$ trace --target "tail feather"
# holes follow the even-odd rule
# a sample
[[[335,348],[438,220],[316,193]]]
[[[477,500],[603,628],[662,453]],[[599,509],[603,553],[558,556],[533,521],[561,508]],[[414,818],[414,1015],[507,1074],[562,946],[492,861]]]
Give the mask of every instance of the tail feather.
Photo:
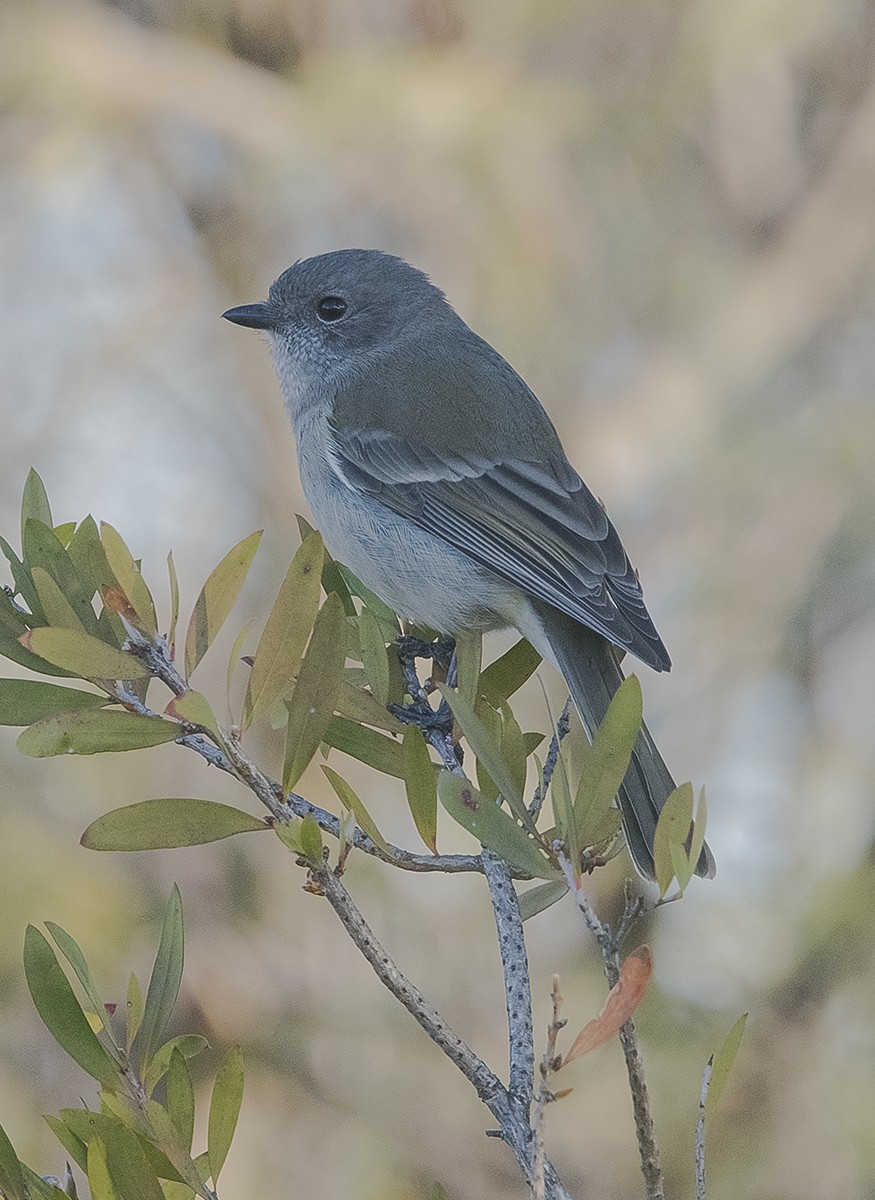
[[[611,699],[624,678],[615,650],[604,638],[554,609],[538,605],[538,615],[553,654],[566,681],[583,724],[590,737],[603,719]],[[637,870],[645,878],[654,879],[653,847],[657,820],[667,797],[675,789],[675,783],[646,726],[642,724],[628,770],[618,795],[628,847]],[[695,872],[700,876],[713,877],[716,867],[712,853],[705,845]]]

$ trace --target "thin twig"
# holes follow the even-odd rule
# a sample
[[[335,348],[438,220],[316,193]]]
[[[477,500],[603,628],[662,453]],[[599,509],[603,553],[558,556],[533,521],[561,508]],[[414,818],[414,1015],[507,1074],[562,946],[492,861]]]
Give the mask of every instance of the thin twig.
[[[561,1064],[561,1059],[557,1055],[557,1042],[558,1034],[567,1022],[560,1018],[562,1001],[559,976],[553,975],[551,992],[553,1012],[552,1021],[548,1026],[546,1048],[540,1066],[541,1080],[533,1123],[535,1151],[534,1156],[534,1174],[532,1189],[533,1200],[544,1200],[546,1183],[545,1173],[544,1121],[547,1106],[555,1097],[550,1086],[553,1075]]]
[[[644,1175],[646,1200],[664,1200],[664,1187],[649,1098],[641,1055],[634,1023],[630,1018],[620,1029],[619,1036],[625,1059],[630,1088],[642,1174]],[[584,892],[577,884],[572,866],[563,853],[559,852],[558,859],[577,905],[601,952],[604,971],[609,987],[614,987],[620,976],[620,941],[615,933],[599,919]],[[626,907],[617,931],[625,935],[635,915],[640,911],[640,902],[627,893]]]
[[[696,1193],[696,1200],[706,1200],[705,1161],[705,1121],[706,1105],[713,1067],[713,1055],[708,1059],[703,1076],[699,1102],[699,1107],[695,1143]]]

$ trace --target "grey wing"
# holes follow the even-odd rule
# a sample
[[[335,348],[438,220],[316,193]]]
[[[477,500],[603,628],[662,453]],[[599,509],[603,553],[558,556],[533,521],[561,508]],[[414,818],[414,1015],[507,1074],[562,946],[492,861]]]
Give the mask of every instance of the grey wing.
[[[446,450],[433,451],[382,429],[335,428],[337,464],[352,485],[369,493],[394,512],[407,517],[534,597],[551,604],[657,670],[669,670],[671,661],[646,609],[638,578],[615,530],[601,505],[564,459],[553,468],[524,459],[507,458],[499,462]]]

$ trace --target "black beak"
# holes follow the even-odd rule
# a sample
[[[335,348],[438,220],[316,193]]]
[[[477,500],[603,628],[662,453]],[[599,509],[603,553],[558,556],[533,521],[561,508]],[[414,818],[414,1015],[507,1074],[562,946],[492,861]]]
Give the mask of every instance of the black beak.
[[[229,309],[222,314],[223,319],[242,326],[258,329],[269,329],[273,327],[275,322],[273,314],[268,304],[262,302]]]

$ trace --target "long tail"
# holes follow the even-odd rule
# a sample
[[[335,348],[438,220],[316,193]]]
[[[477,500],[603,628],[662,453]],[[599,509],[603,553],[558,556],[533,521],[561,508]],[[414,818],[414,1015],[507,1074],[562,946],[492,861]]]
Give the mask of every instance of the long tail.
[[[537,611],[546,637],[568,686],[585,728],[590,735],[601,722],[611,699],[624,678],[614,648],[602,637],[552,607],[537,605]],[[628,847],[637,870],[645,878],[654,879],[654,836],[659,813],[675,784],[646,726],[642,724],[628,770],[618,795]],[[713,877],[717,867],[712,853],[705,845],[695,872],[702,877]]]

